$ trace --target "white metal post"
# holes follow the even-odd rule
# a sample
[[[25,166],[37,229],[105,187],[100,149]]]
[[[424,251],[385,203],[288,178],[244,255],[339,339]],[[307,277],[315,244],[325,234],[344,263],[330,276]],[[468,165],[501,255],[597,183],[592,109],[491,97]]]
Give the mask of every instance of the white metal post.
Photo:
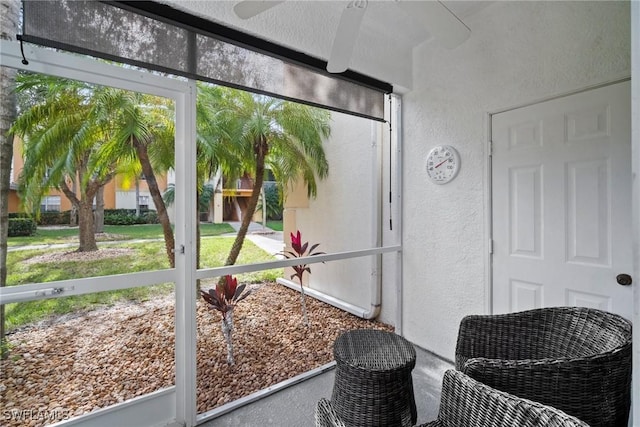
[[[190,427],[196,424],[196,264],[196,172],[195,127],[196,89],[195,81],[191,81],[189,91],[178,98],[176,108],[176,134],[175,139],[176,189],[175,248],[176,286],[176,349],[176,421]]]

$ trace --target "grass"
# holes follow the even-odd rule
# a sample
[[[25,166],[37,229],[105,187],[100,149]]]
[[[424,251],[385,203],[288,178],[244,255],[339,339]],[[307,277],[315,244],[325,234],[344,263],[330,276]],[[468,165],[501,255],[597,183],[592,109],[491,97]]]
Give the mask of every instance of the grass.
[[[266,226],[271,229],[277,231],[283,231],[283,221],[281,220],[275,221],[277,220],[271,220],[266,222]]]
[[[12,247],[33,245],[74,243],[78,241],[78,228],[38,228],[34,236],[22,237],[9,237],[7,246]],[[151,239],[163,239],[162,227],[158,224],[146,224],[144,225],[122,226],[105,226],[105,233],[116,235],[118,240]],[[221,224],[213,224],[207,223],[201,225],[201,234],[203,237],[210,236],[217,236],[226,233],[230,233],[234,232],[233,228],[229,225],[225,223]]]
[[[110,246],[116,248],[127,248],[134,252],[113,258],[88,261],[70,261],[25,263],[30,259],[45,254],[69,251],[69,249],[54,250],[53,249],[14,251],[8,253],[7,265],[8,269],[7,286],[14,286],[29,283],[43,283],[51,281],[165,269],[169,267],[164,250],[164,241],[150,241],[141,243],[123,243]],[[6,326],[8,331],[24,325],[39,321],[54,315],[60,315],[107,306],[123,301],[143,301],[159,294],[167,294],[173,291],[173,282],[158,285],[59,298],[8,304],[6,306]],[[233,237],[206,237],[201,241],[201,268],[210,268],[222,266],[233,242]],[[244,243],[242,251],[237,264],[248,264],[272,260],[274,258],[247,239]],[[282,269],[276,269],[243,274],[237,276],[239,281],[255,283],[274,280],[282,275]],[[202,282],[201,286],[206,289],[216,283],[214,278]],[[215,230],[210,229],[206,235],[211,236]],[[64,234],[69,230],[57,230],[60,234]],[[146,226],[130,226],[134,228]]]
[[[153,296],[172,292],[174,284],[163,284],[146,287],[133,288],[115,291],[109,291],[75,296],[9,304],[6,307],[6,327],[8,331],[24,325],[47,319],[53,316],[92,310],[102,307],[107,307],[123,301],[134,301],[141,302],[149,299]]]
[[[24,263],[32,258],[45,254],[64,253],[70,249],[53,250],[49,249],[9,252],[7,259],[8,269],[7,286],[12,286],[30,283],[44,283],[52,281],[101,276],[163,269],[170,268],[164,250],[164,242],[152,242],[113,245],[116,248],[130,248],[133,254],[90,261],[72,261]]]
[[[234,239],[233,237],[203,239],[201,242],[201,253],[200,268],[212,268],[224,265],[225,261]],[[273,257],[247,239],[244,242],[241,253],[235,265],[243,265],[266,261],[270,261],[274,259]],[[265,281],[274,281],[283,275],[283,268],[278,269],[268,270],[241,274],[237,276],[239,282],[259,283]]]

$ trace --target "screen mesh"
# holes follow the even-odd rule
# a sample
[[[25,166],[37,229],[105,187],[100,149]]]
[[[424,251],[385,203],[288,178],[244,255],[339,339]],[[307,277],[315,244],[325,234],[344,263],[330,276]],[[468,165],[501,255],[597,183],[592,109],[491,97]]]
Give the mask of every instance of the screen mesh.
[[[24,1],[24,41],[95,56],[188,77],[266,94],[383,121],[384,107],[384,92],[346,80],[341,79],[218,39],[212,34],[202,32],[176,23],[163,21],[120,8],[113,4],[93,1]]]

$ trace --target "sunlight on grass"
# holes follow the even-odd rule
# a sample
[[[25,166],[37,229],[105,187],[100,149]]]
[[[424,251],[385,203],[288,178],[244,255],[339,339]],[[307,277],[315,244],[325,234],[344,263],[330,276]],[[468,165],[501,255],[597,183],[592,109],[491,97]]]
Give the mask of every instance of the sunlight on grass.
[[[274,221],[267,221],[266,226],[271,229],[277,231],[283,231],[283,221],[281,220],[275,221],[277,220],[272,220]]]
[[[222,237],[214,239],[203,239],[201,243],[201,253],[200,268],[211,268],[223,266],[234,239],[233,237]],[[241,253],[235,265],[243,265],[274,260],[274,257],[270,255],[247,239],[244,242]],[[283,275],[283,268],[242,274],[237,276],[239,282],[245,282],[256,283],[266,281],[274,281]]]
[[[109,247],[130,250],[125,255],[92,260],[66,261],[62,255],[60,261],[52,262],[37,262],[39,257],[60,255],[70,249],[13,251],[8,253],[7,264],[8,268],[7,287],[31,283],[36,283],[146,271],[160,270],[169,268],[163,241],[148,241],[140,243],[117,244]],[[174,284],[161,284],[159,285],[51,299],[20,303],[6,304],[6,318],[8,330],[44,319],[50,316],[70,313],[81,310],[90,310],[128,300],[143,301],[159,294],[166,294],[172,292]],[[203,238],[201,246],[201,265],[207,268],[223,266],[233,241],[233,237]],[[273,257],[246,239],[237,264],[247,264],[273,260]],[[274,280],[283,274],[282,268],[238,275],[239,281],[255,283]],[[204,287],[209,287],[205,282]]]
[[[7,285],[11,286],[29,283],[37,283],[78,278],[102,276],[135,272],[156,270],[169,268],[168,260],[164,254],[163,242],[151,242],[122,245],[116,247],[131,249],[131,254],[109,258],[86,261],[33,262],[33,258],[44,255],[63,254],[70,251],[64,249],[56,250],[42,250],[9,252],[7,261],[8,269]]]

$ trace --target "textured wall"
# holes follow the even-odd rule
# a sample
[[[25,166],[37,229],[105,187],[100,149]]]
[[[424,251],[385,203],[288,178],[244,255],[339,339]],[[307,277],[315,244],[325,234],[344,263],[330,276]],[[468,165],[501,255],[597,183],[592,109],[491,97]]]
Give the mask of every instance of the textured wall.
[[[332,113],[332,136],[325,146],[325,150],[330,167],[328,179],[319,183],[317,198],[309,201],[308,208],[296,208],[296,227],[301,230],[303,241],[320,244],[317,250],[331,253],[370,248],[374,246],[372,233],[375,218],[373,206],[374,183],[372,179],[374,164],[374,150],[372,146],[372,121],[336,113]],[[370,307],[371,270],[373,266],[371,257],[365,257],[312,265],[312,273],[309,279],[311,287],[366,309]]]
[[[416,48],[414,55],[414,89],[403,97],[404,155],[404,191],[403,266],[404,288],[403,320],[405,336],[420,346],[448,358],[453,358],[459,321],[465,314],[485,312],[488,299],[487,271],[489,264],[487,250],[486,144],[488,132],[488,113],[550,97],[630,75],[630,35],[629,2],[496,2],[465,21],[472,31],[471,38],[455,50],[449,51],[428,43]],[[436,144],[451,144],[457,148],[462,158],[460,175],[448,185],[438,186],[427,182],[425,159],[429,150]]]

